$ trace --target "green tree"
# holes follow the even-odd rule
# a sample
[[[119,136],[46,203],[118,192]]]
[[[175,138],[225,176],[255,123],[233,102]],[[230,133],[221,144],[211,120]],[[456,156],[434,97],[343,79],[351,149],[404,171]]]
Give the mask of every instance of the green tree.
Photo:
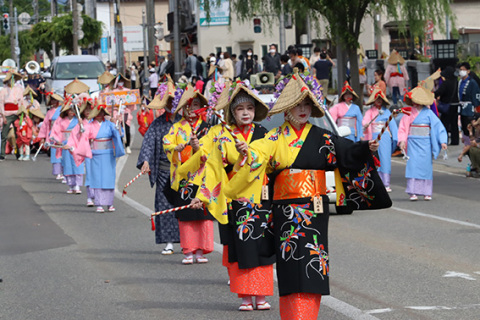
[[[32,60],[35,50],[35,46],[34,42],[31,37],[31,31],[27,30],[19,31],[19,45],[21,53],[20,56],[20,66],[22,66],[28,61]],[[11,58],[10,47],[10,39],[9,35],[2,35],[0,38],[0,62],[8,58]]]
[[[245,21],[257,15],[262,16],[263,20],[271,24],[283,12],[299,12],[305,15],[310,15],[314,20],[323,17],[328,24],[332,40],[344,50],[350,60],[351,78],[352,85],[355,90],[359,90],[359,80],[357,55],[358,41],[362,28],[362,23],[365,17],[374,16],[376,10],[386,13],[392,20],[403,21],[403,28],[408,24],[410,33],[414,36],[423,36],[425,22],[430,19],[441,29],[444,24],[442,21],[446,15],[451,17],[450,0],[327,0],[230,0],[231,11],[236,13],[239,21]],[[208,16],[212,5],[219,4],[221,0],[202,0]]]
[[[52,41],[54,41],[58,47],[65,50],[70,54],[73,52],[73,37],[72,33],[73,27],[72,15],[70,14],[60,16],[54,17],[51,22],[43,22],[36,24],[32,30],[32,37],[37,48],[45,50],[50,57],[52,57],[52,53],[51,49]],[[83,21],[82,30],[84,33],[84,38],[79,41],[80,46],[85,47],[100,40],[102,33],[102,23],[86,15],[82,15]]]

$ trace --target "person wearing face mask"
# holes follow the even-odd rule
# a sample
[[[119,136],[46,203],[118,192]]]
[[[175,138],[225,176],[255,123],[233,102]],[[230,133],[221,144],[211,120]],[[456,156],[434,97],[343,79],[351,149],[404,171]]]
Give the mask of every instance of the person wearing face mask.
[[[242,69],[241,78],[243,79],[247,79],[249,80],[251,75],[256,74],[258,71],[257,67],[257,63],[254,58],[252,49],[248,49],[247,54],[243,61],[241,71]]]
[[[480,89],[476,81],[472,79],[469,75],[470,65],[468,62],[465,62],[460,65],[459,75],[460,79],[458,83],[458,96],[460,107],[460,114],[462,131],[463,133],[462,140],[465,146],[470,145],[469,135],[467,127],[468,125],[473,119],[475,107],[480,105]]]
[[[347,81],[344,86],[340,95],[339,100],[340,102],[334,106],[329,110],[332,117],[338,126],[348,126],[351,130],[351,134],[345,138],[347,138],[355,142],[360,141],[363,135],[362,120],[363,116],[360,110],[359,106],[353,103],[353,97],[359,98]]]
[[[280,53],[279,55],[277,51],[277,47],[274,43],[270,45],[269,53],[264,58],[264,71],[267,72],[273,73],[277,79],[281,74],[281,68]]]
[[[224,246],[223,255],[223,265],[227,268],[230,280],[230,290],[238,295],[242,300],[239,311],[268,310],[270,306],[265,297],[273,295],[273,269],[274,257],[261,255],[269,234],[264,234],[265,227],[268,223],[270,204],[268,199],[263,200],[259,203],[251,203],[243,199],[226,200],[222,188],[235,173],[233,166],[238,158],[239,154],[235,147],[235,142],[228,130],[222,129],[221,133],[214,139],[207,137],[200,139],[201,148],[185,165],[188,169],[181,168],[183,175],[194,176],[196,180],[202,181],[202,186],[192,203],[200,208],[203,203],[220,223],[221,242]],[[253,123],[253,121],[260,121],[267,116],[268,108],[255,94],[242,83],[236,84],[226,91],[231,93],[230,101],[220,99],[216,109],[226,109],[226,121],[233,130],[239,140],[249,144],[264,137],[267,131],[261,126]],[[209,192],[215,192],[216,200],[209,197]],[[265,176],[262,180],[268,180]]]
[[[432,200],[433,186],[433,162],[432,157],[436,159],[441,150],[447,150],[448,135],[443,125],[439,119],[428,106],[434,103],[434,94],[421,87],[417,87],[406,94],[405,101],[406,104],[413,107],[410,115],[404,115],[400,122],[398,134],[398,144],[400,148],[408,157],[405,174],[407,181],[406,193],[410,195],[410,201],[417,201],[419,195],[423,195],[426,201]]]
[[[167,135],[163,136],[163,146],[166,155],[170,163],[170,180],[173,184],[176,179],[176,170],[193,155],[194,150],[198,150],[199,146],[197,138],[204,135],[209,126],[206,120],[206,107],[209,103],[204,96],[189,84],[182,95],[175,113],[183,112],[183,117],[171,127]],[[213,218],[208,212],[201,209],[187,209],[175,212],[175,215],[178,220],[180,235],[180,244],[183,250],[184,258],[181,264],[207,263],[208,259],[204,255],[213,251]],[[178,191],[173,193],[173,205],[176,207],[187,205],[193,200],[200,185],[186,182]]]
[[[275,254],[278,285],[280,298],[279,305],[281,319],[317,319],[322,295],[329,295],[329,280],[330,268],[329,264],[328,233],[329,207],[326,192],[325,170],[335,171],[338,202],[360,210],[380,209],[390,207],[392,203],[376,171],[372,153],[378,149],[378,143],[374,141],[362,141],[355,143],[309,123],[309,117],[324,117],[325,111],[318,102],[318,95],[314,94],[295,68],[294,73],[270,111],[270,115],[285,113],[285,121],[280,127],[272,129],[264,138],[255,141],[249,145],[243,141],[236,143],[236,148],[240,155],[234,167],[238,170],[225,188],[226,196],[232,199],[245,198],[256,204],[261,199],[263,183],[262,178],[266,173],[273,173],[272,210]],[[246,152],[246,160],[242,159]]]
[[[364,140],[369,140],[377,138],[377,137],[391,114],[389,107],[390,102],[380,88],[376,88],[365,105],[373,105],[370,109],[366,111],[365,115],[362,122],[364,130]],[[398,129],[395,121],[389,121],[388,130],[382,137],[378,151],[380,163],[380,168],[378,168],[378,172],[388,193],[392,191],[390,187],[391,163],[391,156],[397,146],[398,136]]]
[[[137,161],[137,168],[143,173],[149,173],[150,187],[156,186],[155,197],[155,212],[173,208],[173,199],[170,187],[170,163],[164,151],[163,142],[163,138],[169,131],[175,122],[179,121],[181,117],[172,113],[175,108],[175,96],[176,88],[170,77],[166,83],[161,84],[164,88],[160,92],[148,105],[148,109],[159,110],[165,110],[164,113],[154,120],[145,134]],[[174,253],[173,243],[178,243],[180,240],[178,222],[173,212],[155,216],[155,244],[166,244],[165,248],[161,251],[161,255],[170,255]]]

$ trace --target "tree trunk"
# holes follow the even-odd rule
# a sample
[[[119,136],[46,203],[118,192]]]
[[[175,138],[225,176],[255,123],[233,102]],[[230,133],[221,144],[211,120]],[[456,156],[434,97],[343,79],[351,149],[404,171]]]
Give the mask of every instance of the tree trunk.
[[[348,54],[350,65],[350,84],[359,97],[363,97],[359,80],[359,72],[357,52],[357,48],[353,46],[349,45],[348,45],[346,50]],[[363,113],[363,101],[357,101],[357,103],[362,111]]]

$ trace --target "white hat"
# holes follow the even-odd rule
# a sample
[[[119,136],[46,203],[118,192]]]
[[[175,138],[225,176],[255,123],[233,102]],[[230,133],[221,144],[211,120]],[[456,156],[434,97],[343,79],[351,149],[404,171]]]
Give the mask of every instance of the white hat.
[[[216,58],[214,57],[210,57],[210,62],[216,62]]]
[[[149,72],[155,72],[155,68],[151,68],[150,67]]]

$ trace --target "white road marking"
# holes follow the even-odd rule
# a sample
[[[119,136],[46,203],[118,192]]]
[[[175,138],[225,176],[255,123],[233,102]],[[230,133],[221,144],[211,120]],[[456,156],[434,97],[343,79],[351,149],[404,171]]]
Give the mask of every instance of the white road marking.
[[[437,310],[450,310],[455,309],[455,308],[443,306],[407,306],[404,308],[410,309],[422,311]]]
[[[463,278],[463,279],[475,281],[477,279],[468,274],[459,272],[451,271],[447,271],[443,277],[450,278],[458,277],[459,278]]]
[[[390,308],[385,308],[383,309],[376,309],[364,311],[367,313],[370,314],[375,314],[391,312],[394,310]]]
[[[335,298],[332,296],[326,296],[322,298],[322,305],[326,306],[354,320],[381,320],[366,313],[365,312],[355,307]],[[126,196],[122,196],[122,192],[120,192],[118,188],[118,184],[119,178],[125,165],[128,158],[127,153],[125,156],[120,158],[117,162],[116,182],[115,189],[115,196],[126,203],[144,214],[149,217],[151,213],[151,209]],[[223,246],[221,244],[214,242],[214,250],[222,255],[223,250]],[[132,134],[131,139],[131,145],[133,144],[134,134]],[[133,130],[131,125],[131,132],[135,133],[135,130]],[[277,278],[275,274],[274,279]]]
[[[424,213],[417,211],[407,209],[403,209],[398,207],[391,207],[391,209],[410,214],[423,217],[428,218],[434,219],[442,221],[456,224],[469,227],[480,229],[480,225],[468,222],[438,216]]]
[[[480,275],[480,271],[476,271],[473,273],[478,274]]]

